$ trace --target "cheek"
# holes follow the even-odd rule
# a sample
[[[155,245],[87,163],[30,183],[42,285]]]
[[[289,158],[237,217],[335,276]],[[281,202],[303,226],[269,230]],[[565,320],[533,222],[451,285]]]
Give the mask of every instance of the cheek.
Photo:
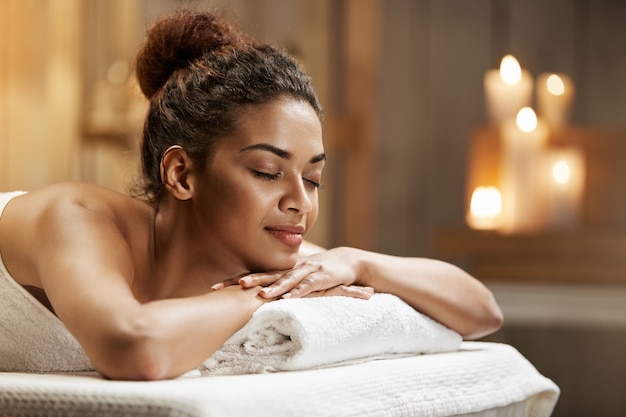
[[[307,214],[307,231],[311,229],[315,223],[317,219],[319,212],[319,201],[317,196],[312,198],[313,206],[312,210]]]
[[[248,184],[223,184],[218,192],[214,194],[213,200],[212,204],[219,208],[220,216],[233,219],[239,224],[248,223],[257,223],[267,215],[267,211],[273,207],[276,199],[274,195],[259,187],[255,187]]]

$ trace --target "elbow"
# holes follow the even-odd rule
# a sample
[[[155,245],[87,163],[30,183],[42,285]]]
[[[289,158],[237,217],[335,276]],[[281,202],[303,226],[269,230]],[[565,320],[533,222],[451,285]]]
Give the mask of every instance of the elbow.
[[[494,332],[500,329],[504,323],[504,318],[503,313],[494,296],[490,291],[489,298],[486,309],[487,313],[486,312],[487,320],[488,324],[490,324],[490,333]]]
[[[503,314],[493,295],[489,292],[489,296],[483,305],[477,309],[478,314],[475,319],[475,325],[470,329],[462,333],[463,338],[467,340],[475,340],[484,337],[497,331],[501,328],[504,322]]]
[[[149,349],[139,346],[127,354],[119,360],[118,364],[125,364],[122,366],[114,366],[100,372],[108,378],[119,380],[144,381],[154,381],[158,380],[169,379],[175,376],[169,374],[167,366],[161,358],[161,355],[156,355]]]
[[[492,301],[490,302],[488,307],[486,307],[484,317],[484,332],[483,336],[493,333],[499,330],[502,326],[504,322],[503,314],[499,306],[496,302],[492,296]]]
[[[110,333],[103,337],[96,352],[90,356],[95,369],[106,378],[116,380],[152,381],[172,378],[179,375],[174,375],[170,365],[171,359],[164,348],[165,344],[154,326],[147,326],[142,323],[132,323],[132,325],[123,326],[115,332]]]
[[[104,378],[112,380],[139,381],[154,381],[168,379],[156,364],[145,362],[122,367],[113,364],[96,367],[96,371],[101,374]]]

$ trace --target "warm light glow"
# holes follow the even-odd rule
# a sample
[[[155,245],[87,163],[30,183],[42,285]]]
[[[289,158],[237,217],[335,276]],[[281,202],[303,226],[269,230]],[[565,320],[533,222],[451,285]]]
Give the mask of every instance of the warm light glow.
[[[563,81],[558,75],[552,74],[547,78],[546,83],[546,87],[549,93],[553,95],[559,96],[564,94],[565,90],[565,86]]]
[[[537,127],[538,122],[536,114],[532,108],[528,107],[524,107],[519,111],[517,115],[516,120],[517,127],[521,130],[525,132],[530,132],[534,131]]]
[[[585,167],[583,150],[579,146],[556,147],[549,150],[547,157],[549,162],[545,167],[551,171],[546,173],[546,178],[549,182],[547,190],[547,220],[550,227],[559,229],[576,227],[581,219],[585,190]]]
[[[564,184],[570,181],[571,175],[569,164],[564,160],[559,160],[553,165],[552,174],[553,178],[557,183]]]
[[[130,73],[130,69],[128,63],[123,60],[117,60],[111,64],[107,71],[107,75],[106,77],[108,82],[115,85],[122,85],[127,79]]]
[[[496,187],[490,186],[488,187],[477,187],[472,194],[470,205],[470,211],[473,216],[477,218],[492,218],[500,215],[502,208],[502,199],[499,191]]]
[[[500,75],[504,82],[511,85],[515,85],[521,83],[522,74],[520,65],[516,58],[511,55],[507,55],[502,58],[500,68]]]

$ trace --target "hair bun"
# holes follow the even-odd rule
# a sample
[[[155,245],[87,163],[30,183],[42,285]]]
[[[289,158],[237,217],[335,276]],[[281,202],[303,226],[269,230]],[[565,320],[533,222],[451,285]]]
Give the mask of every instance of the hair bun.
[[[137,54],[136,69],[137,79],[143,94],[149,99],[165,84],[170,76],[176,69],[185,67],[208,51],[218,48],[225,45],[234,44],[242,41],[242,34],[233,29],[230,25],[221,20],[215,11],[203,11],[184,9],[174,13],[158,20],[147,32],[147,39]]]

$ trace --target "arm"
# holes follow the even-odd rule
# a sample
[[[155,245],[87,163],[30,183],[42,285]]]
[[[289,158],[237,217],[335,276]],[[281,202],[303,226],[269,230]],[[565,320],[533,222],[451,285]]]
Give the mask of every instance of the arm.
[[[241,285],[248,286],[259,285],[268,286],[261,291],[262,296],[300,297],[327,289],[342,289],[342,291],[353,291],[351,286],[355,285],[374,288],[377,292],[384,292],[397,295],[418,310],[460,333],[465,339],[475,339],[495,331],[502,325],[502,314],[492,294],[483,284],[460,269],[448,263],[424,258],[406,258],[392,256],[345,247],[342,247],[310,255],[290,271],[272,274],[253,274],[240,280]]]
[[[222,345],[224,341],[245,324],[251,315],[264,301],[257,295],[259,288],[242,289],[238,286],[196,297],[153,301],[143,304],[137,301],[132,290],[134,267],[131,252],[113,217],[99,209],[94,210],[64,202],[54,204],[42,213],[32,236],[38,236],[36,267],[42,285],[59,317],[81,345],[97,370],[108,377],[116,379],[163,379],[177,376],[197,366]]]
[[[357,270],[362,278],[358,283],[374,287],[377,291],[396,294],[416,309],[457,331],[466,339],[474,339],[482,337],[499,329],[502,323],[502,314],[492,294],[485,286],[465,272],[453,265],[432,259],[418,258],[404,258],[372,253],[356,254]]]

